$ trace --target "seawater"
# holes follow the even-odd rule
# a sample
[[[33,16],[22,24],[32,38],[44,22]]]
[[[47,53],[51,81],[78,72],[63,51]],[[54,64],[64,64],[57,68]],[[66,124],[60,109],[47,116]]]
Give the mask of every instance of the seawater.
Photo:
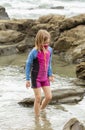
[[[36,19],[40,17],[41,16],[49,14],[53,14],[66,15],[64,16],[69,17],[77,15],[84,13],[85,13],[85,1],[83,0],[51,0],[53,1],[49,0],[2,0],[4,1],[0,1],[0,5],[6,8],[6,12],[7,12],[10,18],[21,19]],[[54,7],[58,7],[60,6],[64,8],[58,8],[58,9]]]
[[[64,105],[62,104],[59,106],[55,104],[54,106],[48,105],[45,111],[43,112],[38,120],[35,118],[34,113],[33,107],[26,108],[19,105],[18,102],[25,98],[31,97],[35,97],[31,88],[27,89],[26,90],[25,83],[25,73],[23,67],[18,66],[20,65],[15,66],[16,62],[15,60],[16,58],[18,63],[18,61],[17,56],[11,57],[11,59],[9,55],[9,57],[0,57],[0,130],[51,130],[62,130],[66,122],[70,119],[74,117],[75,117],[80,120],[84,125],[85,123],[85,108],[84,110],[85,102],[85,97],[82,101],[75,105]],[[36,19],[45,14],[57,14],[64,15],[68,17],[74,16],[83,13],[85,13],[85,1],[83,0],[78,1],[74,0],[51,0],[38,0],[9,0],[2,0],[4,1],[0,1],[0,5],[6,8],[6,10],[10,18],[23,19],[28,19],[33,18],[31,19]],[[69,88],[76,87],[71,82],[75,77],[62,76],[58,74],[63,72],[65,68],[65,72],[71,70],[70,66],[67,68],[58,66],[60,67],[56,69],[58,73],[55,76],[55,82],[51,84],[51,90],[56,89]],[[56,6],[60,6],[65,7],[62,9],[51,9],[54,7],[58,7]],[[21,54],[22,58],[21,65],[23,64],[23,57]],[[60,65],[60,63],[56,65]]]
[[[48,105],[45,110],[46,111],[43,111],[38,119],[34,117],[34,110],[33,106],[31,107],[24,107],[19,105],[18,102],[19,102],[25,98],[29,98],[34,97],[34,94],[32,88],[26,89],[25,84],[25,75],[24,68],[22,67],[10,65],[6,66],[2,65],[4,66],[0,66],[0,130],[46,130],[54,130],[59,129],[57,130],[62,130],[66,122],[72,118],[76,117],[78,119],[84,124],[85,122],[85,108],[84,110],[85,103],[85,99],[84,99],[80,102],[78,104],[72,105],[63,105],[65,104],[57,105],[58,104],[52,105]],[[75,78],[69,77],[62,77],[57,74],[55,74],[55,79],[54,83],[51,83],[51,88],[52,90],[56,89],[69,88],[75,88],[74,83],[73,85],[72,80]],[[82,110],[82,114],[81,112]],[[43,95],[43,92],[42,93]]]

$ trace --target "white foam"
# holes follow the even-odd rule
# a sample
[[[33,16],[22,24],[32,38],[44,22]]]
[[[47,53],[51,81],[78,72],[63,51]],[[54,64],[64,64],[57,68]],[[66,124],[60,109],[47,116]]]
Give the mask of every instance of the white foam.
[[[30,18],[35,19],[43,15],[50,14],[58,14],[68,16],[66,17],[70,16],[79,15],[77,14],[85,13],[85,2],[83,1],[74,1],[68,0],[70,1],[63,0],[65,1],[61,0],[38,0],[40,1],[36,0],[35,1],[33,0],[12,0],[14,1],[8,0],[2,0],[4,1],[0,1],[0,5],[5,7],[8,14],[10,18],[18,18],[16,19],[20,18],[22,19],[26,18]],[[64,8],[62,9],[51,9],[51,7],[59,7],[57,6],[61,6]]]

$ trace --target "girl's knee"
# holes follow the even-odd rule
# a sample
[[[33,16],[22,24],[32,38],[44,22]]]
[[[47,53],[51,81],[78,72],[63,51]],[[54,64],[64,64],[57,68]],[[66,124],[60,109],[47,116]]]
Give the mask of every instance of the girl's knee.
[[[48,101],[52,100],[52,95],[48,95],[46,98],[47,102]]]
[[[40,103],[41,101],[41,96],[36,96],[35,99],[37,103]]]

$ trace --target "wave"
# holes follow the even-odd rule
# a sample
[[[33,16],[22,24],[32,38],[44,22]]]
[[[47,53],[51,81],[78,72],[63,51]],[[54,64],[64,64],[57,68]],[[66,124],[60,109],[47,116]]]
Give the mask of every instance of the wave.
[[[85,1],[83,0],[77,0],[79,1],[75,0],[51,0],[53,1],[49,0],[34,0],[36,1],[32,0],[12,0],[14,1],[8,0],[2,0],[4,1],[0,1],[0,5],[6,8],[6,12],[7,12],[10,18],[14,18],[19,19],[19,18],[23,19],[26,18],[30,18],[35,19],[45,14],[47,14],[45,15],[52,13],[50,14],[55,14],[66,15],[64,16],[69,17],[83,13],[85,13]]]

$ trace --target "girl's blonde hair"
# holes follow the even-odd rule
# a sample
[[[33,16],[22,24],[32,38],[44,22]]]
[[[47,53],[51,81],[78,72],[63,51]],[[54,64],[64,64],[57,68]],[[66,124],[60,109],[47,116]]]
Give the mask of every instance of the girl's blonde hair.
[[[40,29],[37,34],[35,38],[35,46],[38,50],[42,50],[42,46],[48,39],[50,42],[50,33],[48,31],[41,29]]]

